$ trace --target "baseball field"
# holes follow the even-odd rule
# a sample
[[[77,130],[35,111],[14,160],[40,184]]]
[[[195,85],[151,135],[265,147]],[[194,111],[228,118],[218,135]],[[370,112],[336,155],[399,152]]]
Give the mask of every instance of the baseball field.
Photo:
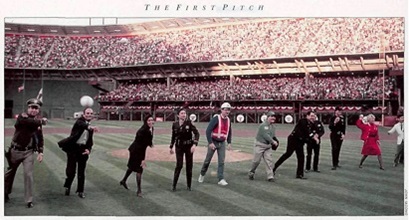
[[[217,154],[215,154],[203,184],[197,181],[206,151],[205,130],[207,123],[196,123],[201,135],[199,145],[194,155],[193,178],[192,191],[186,191],[185,166],[182,171],[176,192],[170,191],[175,167],[175,155],[169,155],[171,122],[159,122],[155,123],[154,147],[147,150],[147,167],[143,172],[142,187],[144,198],[137,198],[136,191],[135,173],[128,180],[129,191],[118,184],[125,172],[128,154],[127,149],[134,138],[137,129],[141,126],[141,122],[117,121],[94,121],[93,125],[99,126],[100,132],[95,134],[93,148],[86,170],[85,199],[75,196],[76,182],[75,178],[70,196],[64,196],[64,188],[66,156],[56,143],[69,135],[73,120],[50,120],[43,130],[45,139],[44,162],[35,162],[34,177],[34,209],[25,209],[22,165],[17,173],[10,201],[4,205],[4,216],[402,216],[407,213],[404,203],[407,192],[404,186],[404,166],[392,167],[396,144],[396,135],[387,135],[387,128],[380,128],[380,133],[385,170],[380,170],[376,156],[368,157],[362,169],[358,168],[362,143],[359,139],[360,131],[354,126],[348,126],[346,139],[343,144],[340,159],[341,169],[331,170],[331,151],[328,125],[324,126],[326,130],[321,146],[319,167],[321,173],[310,172],[305,174],[308,180],[295,179],[296,163],[295,154],[282,164],[277,171],[275,183],[266,181],[265,167],[262,161],[256,173],[255,180],[249,180],[247,175],[252,157],[254,139],[258,124],[233,124],[233,150],[226,153],[225,178],[229,184],[225,186],[217,186]],[[280,147],[273,154],[274,163],[286,150],[287,137],[294,125],[277,124],[277,135],[280,141]],[[14,131],[12,119],[6,119],[4,146],[8,146]],[[8,166],[5,161],[4,170]]]

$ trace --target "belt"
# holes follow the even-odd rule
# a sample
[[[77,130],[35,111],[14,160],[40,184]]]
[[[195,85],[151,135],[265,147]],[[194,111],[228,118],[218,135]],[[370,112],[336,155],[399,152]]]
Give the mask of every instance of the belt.
[[[11,143],[11,148],[18,151],[25,151],[32,150],[35,149],[31,146],[28,146],[24,147],[14,142]]]
[[[189,145],[193,144],[193,140],[186,140],[184,141],[178,140],[178,145]]]
[[[331,134],[342,135],[343,135],[343,132],[339,131],[332,131]]]

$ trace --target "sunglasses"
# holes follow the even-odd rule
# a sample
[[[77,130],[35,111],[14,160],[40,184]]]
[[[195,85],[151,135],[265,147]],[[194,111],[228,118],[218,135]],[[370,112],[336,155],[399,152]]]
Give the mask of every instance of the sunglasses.
[[[40,107],[36,106],[32,105],[34,106],[29,106],[29,108],[34,109],[40,109],[38,108]]]

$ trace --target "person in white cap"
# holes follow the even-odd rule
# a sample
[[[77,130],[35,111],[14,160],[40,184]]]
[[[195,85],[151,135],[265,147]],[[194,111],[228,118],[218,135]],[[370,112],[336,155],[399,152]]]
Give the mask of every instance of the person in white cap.
[[[27,208],[33,208],[33,185],[34,151],[38,152],[37,160],[41,163],[43,159],[43,150],[44,142],[42,130],[42,125],[47,124],[47,119],[38,116],[42,103],[40,100],[32,98],[27,101],[28,111],[20,114],[19,114],[15,124],[15,132],[12,139],[11,144],[6,155],[9,164],[9,168],[5,173],[5,202],[9,201],[9,195],[12,191],[13,184],[16,173],[19,166],[22,162],[24,169],[24,176],[25,200]]]
[[[228,116],[231,110],[231,106],[227,101],[221,105],[221,113],[214,116],[211,120],[206,130],[206,136],[208,143],[208,147],[207,154],[202,167],[199,178],[198,177],[198,182],[202,183],[204,181],[204,177],[209,167],[212,158],[216,150],[218,155],[218,168],[217,172],[218,180],[218,184],[223,186],[228,185],[227,181],[224,178],[224,165],[225,159],[226,141],[228,145],[227,149],[230,150],[232,149],[231,145],[232,135],[231,122]]]
[[[274,123],[276,119],[274,112],[271,111],[266,114],[267,117],[265,121],[259,126],[255,141],[254,148],[254,156],[252,162],[251,168],[248,175],[250,180],[254,180],[255,172],[263,157],[266,166],[267,180],[270,182],[274,182],[273,166],[272,161],[272,155],[273,149],[276,150],[279,144],[279,142],[275,134],[275,128]]]

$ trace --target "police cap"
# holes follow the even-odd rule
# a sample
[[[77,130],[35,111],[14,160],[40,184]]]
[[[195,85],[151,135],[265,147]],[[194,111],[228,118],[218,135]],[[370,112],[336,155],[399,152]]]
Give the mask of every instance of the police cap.
[[[27,102],[27,106],[37,106],[39,109],[42,105],[42,103],[39,99],[33,98],[29,99]]]

